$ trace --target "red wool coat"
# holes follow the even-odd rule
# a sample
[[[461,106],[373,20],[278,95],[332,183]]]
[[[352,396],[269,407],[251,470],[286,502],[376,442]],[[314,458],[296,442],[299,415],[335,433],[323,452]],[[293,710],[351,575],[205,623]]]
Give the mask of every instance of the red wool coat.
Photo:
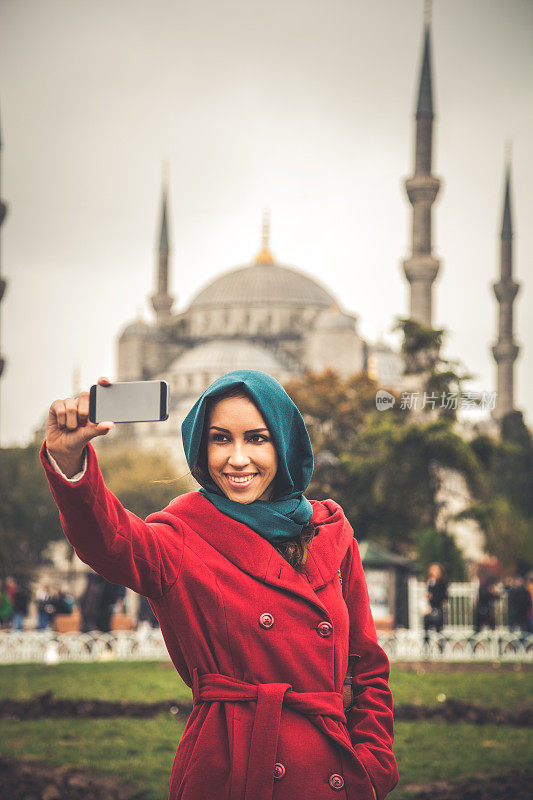
[[[380,800],[397,785],[398,771],[392,750],[393,734],[392,696],[388,685],[389,660],[378,643],[356,539],[339,505],[331,500],[313,502],[313,520],[321,526],[308,551],[305,575],[297,572],[265,539],[245,525],[222,514],[199,491],[182,495],[144,521],[125,509],[104,484],[93,447],[89,444],[87,471],[80,481],[72,485],[50,467],[44,444],[40,454],[65,534],[81,559],[111,582],[127,586],[147,597],[158,619],[173,665],[193,693],[193,707],[175,756],[170,782],[170,800],[373,800],[373,785]],[[345,713],[341,695],[350,652],[360,656],[354,670],[354,704]]]

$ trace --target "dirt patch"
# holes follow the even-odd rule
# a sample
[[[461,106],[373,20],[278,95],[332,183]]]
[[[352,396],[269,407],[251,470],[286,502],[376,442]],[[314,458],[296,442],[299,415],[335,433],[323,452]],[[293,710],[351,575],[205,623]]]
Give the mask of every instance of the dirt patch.
[[[518,769],[502,775],[492,775],[475,778],[467,778],[455,782],[439,781],[421,786],[417,784],[406,784],[402,785],[402,791],[412,791],[412,800],[530,800],[533,777],[533,771]]]
[[[533,705],[523,704],[514,708],[503,708],[482,706],[466,701],[448,698],[437,706],[431,706],[411,704],[400,704],[394,707],[394,718],[398,721],[423,721],[427,720],[448,722],[452,723],[463,722],[476,725],[493,724],[513,725],[523,727],[533,727]]]
[[[50,767],[37,762],[0,758],[0,797],[12,800],[132,800],[138,792],[134,787],[113,777],[97,775],[87,770],[69,767]]]
[[[184,703],[176,701],[165,701],[154,703],[146,703],[111,701],[92,699],[72,699],[54,698],[53,693],[50,691],[27,700],[0,699],[0,717],[24,720],[42,718],[96,718],[127,717],[150,718],[162,713],[168,713],[188,717],[192,709],[192,703]]]
[[[418,674],[430,673],[434,672],[439,673],[470,672],[482,673],[507,672],[529,672],[533,671],[533,662],[474,662],[476,661],[462,662],[428,661],[391,661],[391,671],[398,669],[405,672],[414,672]]]
[[[186,720],[192,710],[192,703],[169,700],[155,703],[146,703],[111,701],[92,699],[69,699],[55,698],[50,691],[27,700],[18,700],[6,699],[0,700],[0,718],[24,720],[43,718],[104,718],[121,717],[150,718],[162,713],[168,713]],[[489,724],[512,725],[522,727],[533,727],[533,704],[523,704],[514,708],[489,707],[451,698],[447,698],[444,702],[436,706],[413,704],[397,704],[394,709],[395,721],[443,721],[451,723],[464,722],[478,725]]]

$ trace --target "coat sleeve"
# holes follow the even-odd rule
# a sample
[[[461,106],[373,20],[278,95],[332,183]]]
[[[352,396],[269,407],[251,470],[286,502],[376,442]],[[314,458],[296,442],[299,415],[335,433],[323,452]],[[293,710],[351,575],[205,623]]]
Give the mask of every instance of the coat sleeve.
[[[162,596],[177,581],[183,554],[183,530],[178,518],[164,511],[148,516],[145,521],[123,507],[120,502],[105,485],[92,444],[87,445],[87,469],[78,483],[71,483],[53,469],[48,459],[44,441],[39,454],[55,502],[58,508],[63,531],[81,560],[110,582],[131,588],[138,593],[154,599]]]
[[[353,704],[346,710],[347,726],[350,738],[361,762],[367,771],[375,790],[378,800],[382,800],[396,786],[399,777],[398,770],[392,747],[394,735],[392,694],[389,685],[390,665],[387,655],[377,642],[376,628],[371,613],[368,591],[357,542],[354,538],[341,567],[345,589],[344,595],[349,614],[349,653],[361,657],[354,666],[352,689]]]

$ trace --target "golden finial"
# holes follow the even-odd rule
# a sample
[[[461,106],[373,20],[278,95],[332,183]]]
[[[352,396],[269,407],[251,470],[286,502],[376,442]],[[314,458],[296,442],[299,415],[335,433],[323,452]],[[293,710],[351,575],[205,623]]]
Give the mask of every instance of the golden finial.
[[[424,0],[424,22],[426,26],[431,25],[432,17],[432,0]]]
[[[256,264],[274,264],[274,259],[270,250],[270,214],[269,209],[265,209],[263,214],[262,229],[262,234],[261,249],[255,260]]]

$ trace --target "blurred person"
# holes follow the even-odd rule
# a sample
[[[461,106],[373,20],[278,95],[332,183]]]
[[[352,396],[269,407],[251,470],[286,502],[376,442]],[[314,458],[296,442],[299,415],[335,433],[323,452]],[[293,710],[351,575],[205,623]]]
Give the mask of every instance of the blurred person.
[[[0,624],[2,627],[6,626],[11,622],[13,610],[12,609],[12,605],[5,581],[0,581]]]
[[[90,571],[87,575],[86,586],[78,601],[80,613],[80,632],[85,633],[97,630],[101,612],[103,591],[106,580],[96,573]]]
[[[530,628],[530,618],[532,607],[532,601],[531,594],[526,586],[525,577],[517,572],[508,579],[504,586],[507,592],[508,598],[508,626],[510,631],[518,630],[524,632],[529,632]]]
[[[429,644],[429,630],[433,629],[438,633],[442,632],[444,617],[443,607],[448,597],[448,583],[444,567],[440,563],[436,562],[429,565],[426,575],[427,585],[425,596],[428,605],[423,619],[424,629],[424,645],[426,649]],[[438,648],[442,650],[440,641]]]
[[[74,607],[74,599],[64,586],[61,586],[53,593],[52,600],[55,610],[55,614],[64,615],[71,615]]]
[[[149,628],[155,628],[159,627],[159,623],[146,596],[140,595],[139,607],[137,619],[137,629],[143,630]]]
[[[16,593],[17,587],[17,583],[15,579],[11,576],[7,576],[5,583],[5,590],[12,606],[13,606],[14,598]]]
[[[30,596],[28,589],[15,582],[15,590],[13,598],[13,617],[12,622],[13,626],[13,630],[22,631],[24,627],[24,620],[28,613],[28,608]]]
[[[105,580],[100,600],[100,609],[97,621],[97,628],[102,632],[110,632],[112,625],[112,618],[116,605],[124,596],[125,589],[121,586]]]
[[[114,423],[91,423],[88,419],[88,393],[51,404],[45,440],[40,454],[65,534],[81,559],[110,582],[124,585],[147,597],[159,622],[174,665],[193,693],[193,708],[174,759],[169,792],[170,800],[273,798],[276,780],[283,779],[283,796],[329,800],[333,789],[365,800],[384,799],[399,780],[392,748],[393,722],[388,658],[378,643],[357,542],[341,507],[332,500],[310,502],[304,495],[312,475],[314,455],[302,415],[277,380],[257,370],[241,370],[221,376],[201,395],[182,424],[182,438],[189,467],[202,488],[175,498],[166,509],[141,519],[125,508],[106,487],[90,439],[108,433]]]
[[[45,583],[42,587],[38,588],[36,595],[36,599],[38,615],[38,623],[37,628],[39,631],[43,631],[49,628],[52,622],[56,612],[53,596],[50,591],[50,586]]]
[[[480,579],[477,601],[474,608],[474,632],[479,633],[483,627],[487,627],[495,631],[495,618],[494,603],[499,596],[499,592],[497,588],[497,577],[489,575]]]

